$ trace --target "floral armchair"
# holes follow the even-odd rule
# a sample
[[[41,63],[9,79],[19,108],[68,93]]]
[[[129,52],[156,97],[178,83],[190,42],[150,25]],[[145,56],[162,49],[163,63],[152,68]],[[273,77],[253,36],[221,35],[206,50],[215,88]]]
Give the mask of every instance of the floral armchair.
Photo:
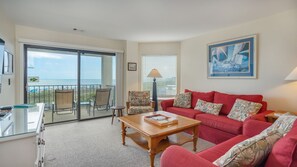
[[[128,115],[138,114],[148,112],[152,112],[154,111],[154,107],[155,103],[154,102],[150,100],[150,91],[129,91],[128,94],[128,102],[126,102],[127,110]]]

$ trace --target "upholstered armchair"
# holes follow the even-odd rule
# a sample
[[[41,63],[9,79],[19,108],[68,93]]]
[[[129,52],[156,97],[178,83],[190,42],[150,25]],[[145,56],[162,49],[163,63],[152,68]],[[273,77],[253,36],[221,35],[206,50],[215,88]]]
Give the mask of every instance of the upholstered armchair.
[[[127,111],[128,115],[138,114],[148,112],[152,112],[154,111],[154,107],[155,103],[154,102],[150,100],[150,91],[129,91],[128,94],[128,102],[126,102]]]

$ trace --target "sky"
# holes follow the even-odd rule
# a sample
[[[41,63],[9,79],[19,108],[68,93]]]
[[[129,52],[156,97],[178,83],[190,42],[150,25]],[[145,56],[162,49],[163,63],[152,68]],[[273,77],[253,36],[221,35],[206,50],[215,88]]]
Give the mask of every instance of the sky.
[[[177,72],[176,65],[177,63],[176,56],[166,56],[162,55],[160,56],[154,55],[156,56],[151,55],[147,55],[142,57],[142,63],[143,67],[142,70],[142,74],[144,81],[148,81],[152,80],[152,78],[148,78],[146,77],[154,67],[155,68],[159,71],[159,72],[161,75],[163,77],[157,80],[160,80],[168,78],[176,77],[176,70]]]
[[[51,79],[77,79],[77,66],[78,62],[77,57],[77,53],[75,52],[71,53],[67,52],[63,53],[64,52],[57,53],[41,51],[35,51],[37,50],[32,51],[28,50],[28,76],[39,77],[40,80]],[[87,56],[81,56],[81,79],[101,79],[101,67],[102,59],[101,57]],[[115,70],[115,59],[114,57],[113,66],[113,70]],[[115,78],[115,73],[112,73],[114,80]]]

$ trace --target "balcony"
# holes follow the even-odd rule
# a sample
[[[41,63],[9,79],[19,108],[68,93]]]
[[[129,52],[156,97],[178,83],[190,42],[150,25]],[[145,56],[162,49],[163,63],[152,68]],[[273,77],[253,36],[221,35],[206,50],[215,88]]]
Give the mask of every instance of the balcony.
[[[76,120],[78,117],[78,112],[70,113],[65,111],[66,114],[59,114],[53,113],[53,107],[52,107],[55,102],[55,90],[70,90],[70,89],[74,90],[74,99],[76,103],[76,108],[78,108],[78,86],[76,85],[34,85],[28,86],[27,97],[27,103],[30,104],[41,103],[45,103],[45,124],[72,120]],[[107,88],[111,88],[111,91],[109,103],[109,107],[115,105],[115,85],[105,85],[103,86],[99,84],[84,84],[80,86],[80,119],[87,119],[97,117],[111,116],[111,110],[105,111],[107,110],[100,110],[95,109],[95,112],[90,106],[90,100],[94,98],[96,93],[96,89]]]

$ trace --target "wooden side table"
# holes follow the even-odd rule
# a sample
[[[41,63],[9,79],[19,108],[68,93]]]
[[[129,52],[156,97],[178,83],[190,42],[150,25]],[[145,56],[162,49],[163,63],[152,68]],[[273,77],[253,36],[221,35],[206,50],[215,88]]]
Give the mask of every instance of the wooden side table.
[[[123,116],[123,111],[122,110],[126,108],[123,106],[113,106],[112,108],[111,106],[112,112],[112,120],[111,124],[113,124],[113,122],[116,109],[117,111],[117,116],[119,117]]]
[[[265,115],[266,121],[269,122],[273,123],[277,120],[280,115],[287,113],[287,111],[276,111],[274,112],[273,112],[269,114]],[[293,114],[294,114],[296,113],[291,113]],[[290,113],[292,112],[288,112]]]

